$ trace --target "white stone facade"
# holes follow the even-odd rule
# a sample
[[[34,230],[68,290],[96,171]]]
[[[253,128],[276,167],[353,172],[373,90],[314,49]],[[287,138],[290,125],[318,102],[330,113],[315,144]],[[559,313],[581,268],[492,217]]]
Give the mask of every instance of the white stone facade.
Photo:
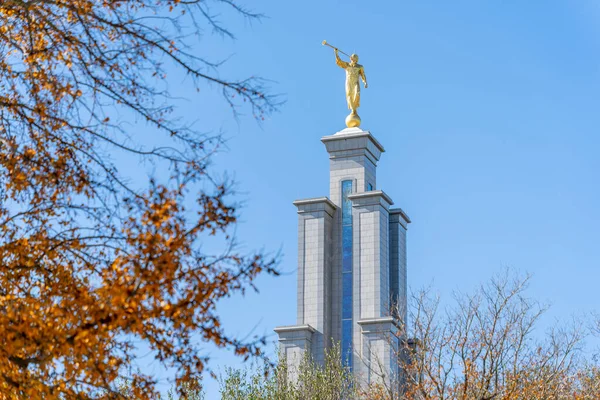
[[[343,352],[347,348],[347,356],[340,361],[348,364],[362,384],[380,382],[397,376],[396,345],[393,339],[406,319],[407,274],[406,251],[406,229],[410,220],[400,208],[391,208],[393,200],[376,186],[376,165],[384,149],[371,133],[357,128],[350,128],[322,138],[330,157],[330,197],[294,201],[298,211],[298,290],[297,325],[276,328],[282,354],[286,356],[292,371],[307,351],[318,363],[323,363],[325,350],[335,343],[341,343]]]

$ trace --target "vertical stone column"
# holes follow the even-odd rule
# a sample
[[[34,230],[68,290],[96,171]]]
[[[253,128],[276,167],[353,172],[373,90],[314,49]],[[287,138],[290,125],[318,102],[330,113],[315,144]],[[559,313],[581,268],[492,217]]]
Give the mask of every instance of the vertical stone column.
[[[397,361],[398,350],[399,350],[397,339],[397,328],[393,317],[389,316],[372,319],[364,319],[358,322],[361,329],[362,339],[361,358],[361,373],[358,378],[361,385],[378,384],[389,387],[398,383],[398,377],[399,367]]]
[[[355,221],[354,244],[354,314],[356,323],[354,330],[355,353],[354,358],[355,373],[359,381],[363,384],[372,383],[374,370],[376,375],[389,375],[394,367],[390,360],[392,341],[391,328],[393,321],[389,313],[390,290],[389,285],[389,208],[393,202],[383,191],[370,191],[349,196],[353,204],[353,216]]]
[[[389,302],[390,298],[389,283],[389,217],[388,210],[393,201],[382,191],[373,191],[364,193],[359,193],[349,196],[353,203],[353,213],[355,221],[354,244],[355,279],[357,291],[355,298],[357,309],[357,320],[376,318],[389,315]]]
[[[330,346],[331,336],[331,288],[331,270],[333,218],[336,211],[335,206],[326,198],[300,200],[294,202],[298,209],[298,224],[299,228],[298,243],[298,308],[297,325],[309,325],[315,329],[312,339],[312,347],[311,352],[314,360],[320,363],[324,361],[324,350]]]
[[[407,262],[406,239],[407,227],[410,222],[409,218],[401,208],[389,209],[390,219],[389,225],[390,235],[390,302],[394,316],[400,320],[401,327],[406,323],[407,313]]]
[[[288,378],[294,381],[298,378],[299,366],[303,359],[312,348],[312,342],[313,336],[316,331],[311,325],[298,325],[296,326],[288,326],[278,327],[273,330],[279,335],[279,357],[286,362],[288,369]]]
[[[384,150],[383,146],[376,140],[370,132],[362,130],[358,128],[348,128],[333,135],[324,137],[321,140],[325,145],[329,154],[330,160],[330,199],[336,206],[341,207],[341,182],[345,180],[354,180],[357,194],[371,190],[376,188],[376,166],[379,159]]]
[[[330,136],[323,137],[321,141],[325,144],[330,160],[330,200],[337,206],[338,210],[342,207],[342,181],[353,181],[353,188],[352,193],[363,193],[376,188],[376,165],[384,149],[382,145],[376,140],[370,132],[355,128],[348,128]],[[336,341],[342,341],[342,304],[343,300],[342,279],[342,229],[341,212],[337,212],[334,218],[333,239],[332,280],[331,295],[332,293],[331,310],[332,319],[331,324],[332,339]]]

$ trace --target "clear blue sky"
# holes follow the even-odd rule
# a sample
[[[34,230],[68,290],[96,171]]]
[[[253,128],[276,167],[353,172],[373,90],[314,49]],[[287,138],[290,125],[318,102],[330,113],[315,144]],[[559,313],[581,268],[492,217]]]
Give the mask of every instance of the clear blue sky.
[[[200,55],[216,58],[233,55],[220,72],[224,76],[259,75],[274,80],[273,90],[286,96],[287,104],[260,127],[248,117],[236,122],[216,91],[189,92],[186,78],[172,77],[172,91],[189,99],[178,111],[197,120],[206,131],[223,129],[230,138],[229,152],[216,157],[216,166],[235,175],[246,203],[238,235],[246,249],[283,250],[282,277],[258,279],[260,293],[231,299],[220,305],[226,328],[243,335],[250,330],[271,335],[274,326],[296,323],[296,294],[297,216],[293,200],[328,195],[328,157],[320,138],[342,129],[347,112],[343,93],[344,72],[335,66],[333,52],[320,44],[324,38],[347,52],[358,52],[370,83],[363,92],[361,114],[364,129],[370,130],[386,148],[378,167],[378,186],[412,217],[408,239],[408,278],[413,290],[430,284],[445,297],[455,290],[468,291],[506,266],[534,275],[529,295],[552,305],[551,318],[568,318],[571,314],[597,308],[600,267],[600,5],[597,0],[559,1],[407,1],[311,0],[296,2],[270,0],[246,4],[269,16],[261,23],[250,24],[226,14],[222,18],[239,38],[234,42],[208,36],[197,45]],[[238,361],[229,354],[213,351],[213,366],[237,365]],[[208,399],[217,398],[217,385],[207,378]]]

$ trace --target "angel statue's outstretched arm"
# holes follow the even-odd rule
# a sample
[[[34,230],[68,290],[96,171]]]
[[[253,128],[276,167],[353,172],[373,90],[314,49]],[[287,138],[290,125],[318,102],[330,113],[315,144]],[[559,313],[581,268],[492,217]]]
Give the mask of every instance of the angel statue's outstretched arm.
[[[334,51],[336,59],[336,64],[340,67],[344,69],[346,69],[349,65],[349,64],[341,59],[338,54],[338,50],[337,47]]]

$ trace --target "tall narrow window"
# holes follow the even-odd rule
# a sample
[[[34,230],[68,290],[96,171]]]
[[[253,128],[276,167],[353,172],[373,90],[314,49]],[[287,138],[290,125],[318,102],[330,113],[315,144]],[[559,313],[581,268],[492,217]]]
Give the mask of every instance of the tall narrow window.
[[[352,368],[353,337],[353,325],[352,320],[353,302],[352,291],[353,287],[352,260],[353,246],[352,207],[352,203],[348,197],[352,192],[352,180],[342,181],[342,266],[342,333],[341,342],[342,360],[345,365]]]

